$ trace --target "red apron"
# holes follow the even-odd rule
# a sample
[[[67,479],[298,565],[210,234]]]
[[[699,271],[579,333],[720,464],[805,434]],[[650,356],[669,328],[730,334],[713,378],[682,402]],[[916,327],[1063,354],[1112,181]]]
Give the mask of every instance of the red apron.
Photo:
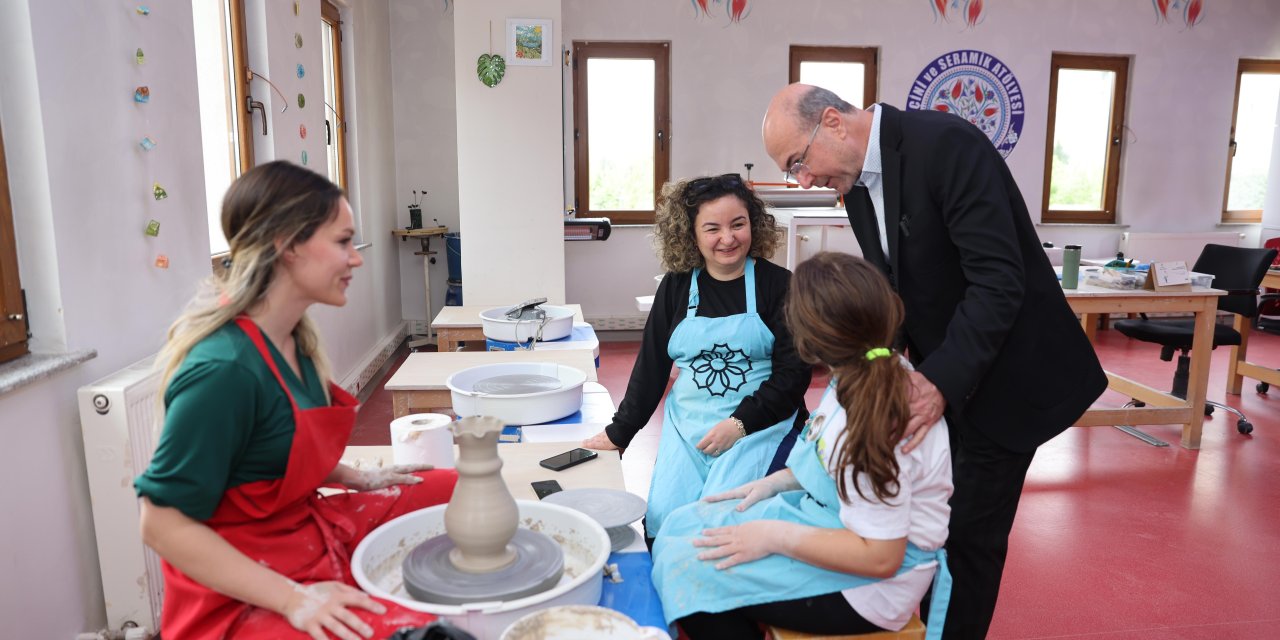
[[[350,570],[351,553],[363,537],[383,522],[413,511],[449,501],[457,476],[453,469],[421,472],[424,482],[361,493],[341,493],[322,498],[317,490],[339,462],[355,423],[357,400],[330,382],[331,406],[300,410],[286,385],[258,327],[249,318],[236,318],[237,325],[250,337],[289,399],[294,413],[295,431],[284,478],[247,483],[227,490],[215,512],[206,524],[248,557],[301,584],[335,580],[356,586]],[[164,561],[165,594],[162,615],[162,636],[172,640],[238,638],[310,638],[292,627],[284,617],[209,590]],[[389,611],[381,617],[359,608],[350,609],[374,629],[374,638],[386,638],[405,625],[424,626],[436,617],[381,600]]]

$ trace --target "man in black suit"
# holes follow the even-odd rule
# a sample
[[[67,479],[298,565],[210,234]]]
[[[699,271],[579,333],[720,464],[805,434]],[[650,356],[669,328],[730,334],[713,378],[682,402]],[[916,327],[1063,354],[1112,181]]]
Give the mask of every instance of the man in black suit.
[[[957,116],[939,112],[903,112],[883,104],[861,111],[824,89],[794,83],[780,91],[771,102],[762,128],[766,150],[781,169],[786,170],[804,187],[832,187],[844,195],[848,216],[865,258],[882,268],[900,295],[906,310],[902,339],[913,365],[908,450],[944,412],[951,429],[954,491],[947,549],[954,585],[944,638],[984,638],[995,607],[1011,530],[1025,476],[1037,447],[1072,425],[1108,385],[1093,349],[1068,304],[1038,238],[1020,192],[1000,154],[978,129]]]

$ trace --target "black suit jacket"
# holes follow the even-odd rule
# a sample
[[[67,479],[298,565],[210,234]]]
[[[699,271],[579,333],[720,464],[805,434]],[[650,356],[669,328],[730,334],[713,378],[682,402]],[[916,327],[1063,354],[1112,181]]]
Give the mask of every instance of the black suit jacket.
[[[905,304],[904,335],[910,357],[917,369],[939,388],[947,402],[947,417],[954,429],[976,428],[1010,450],[1029,451],[1068,428],[1106,388],[1107,380],[1094,351],[1067,302],[1036,233],[1022,197],[1002,157],[980,130],[954,115],[930,111],[903,112],[881,104],[880,139],[889,261],[883,255],[872,201],[865,187],[854,187],[845,198],[849,220],[865,256],[887,274]]]

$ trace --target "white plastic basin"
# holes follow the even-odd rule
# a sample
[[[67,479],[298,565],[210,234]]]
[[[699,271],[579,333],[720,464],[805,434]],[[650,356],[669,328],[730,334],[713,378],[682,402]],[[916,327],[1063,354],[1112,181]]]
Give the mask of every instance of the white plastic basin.
[[[533,320],[513,320],[506,318],[505,314],[512,307],[498,307],[481,311],[482,331],[485,337],[496,341],[525,343],[539,336],[538,329],[542,322]],[[542,341],[557,340],[569,336],[573,326],[574,310],[568,307],[543,304],[539,307],[546,312],[546,322],[540,337]]]
[[[582,404],[582,387],[587,378],[585,373],[575,368],[559,364],[533,362],[529,363],[498,363],[467,368],[457,372],[447,378],[446,385],[450,390],[453,411],[460,417],[477,416],[492,416],[509,425],[539,424],[567,417],[580,409]],[[496,378],[521,375],[554,378],[560,382],[557,389],[527,393],[491,393],[483,390],[485,382]]]
[[[424,603],[410,598],[403,586],[402,564],[406,555],[419,544],[430,538],[444,533],[444,512],[447,505],[440,505],[401,516],[382,525],[369,534],[355,549],[352,562],[352,572],[359,587],[372,595],[390,600],[410,609],[434,614],[470,632],[480,640],[497,640],[505,629],[518,619],[534,611],[555,606],[577,604],[595,605],[599,601],[603,585],[603,567],[609,554],[610,546],[608,535],[600,525],[586,515],[569,508],[533,501],[517,500],[521,527],[547,534],[559,543],[565,554],[565,572],[559,584],[546,592],[514,600],[454,605]]]

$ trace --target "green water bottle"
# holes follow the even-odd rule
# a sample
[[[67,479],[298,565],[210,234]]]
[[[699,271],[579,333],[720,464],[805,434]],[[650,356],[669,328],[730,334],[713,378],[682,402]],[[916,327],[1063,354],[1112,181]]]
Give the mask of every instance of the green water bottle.
[[[1078,278],[1081,253],[1081,246],[1069,244],[1064,247],[1063,257],[1062,276],[1061,284],[1064,289],[1076,289],[1078,286]]]

